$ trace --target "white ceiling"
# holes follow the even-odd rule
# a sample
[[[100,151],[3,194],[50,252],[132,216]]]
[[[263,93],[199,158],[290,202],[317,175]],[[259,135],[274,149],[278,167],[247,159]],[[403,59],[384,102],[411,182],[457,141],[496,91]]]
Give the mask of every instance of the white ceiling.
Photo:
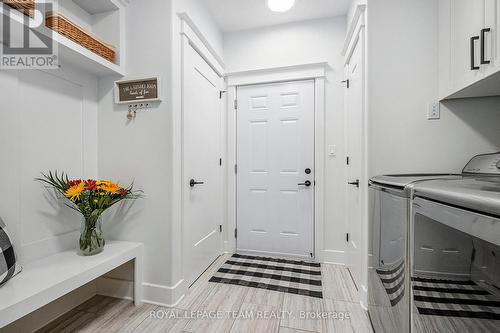
[[[267,0],[204,0],[209,10],[221,29],[225,32],[262,27],[292,22],[343,15],[347,13],[351,0],[296,0],[295,6],[289,11],[285,13],[275,13],[270,11],[267,6]]]

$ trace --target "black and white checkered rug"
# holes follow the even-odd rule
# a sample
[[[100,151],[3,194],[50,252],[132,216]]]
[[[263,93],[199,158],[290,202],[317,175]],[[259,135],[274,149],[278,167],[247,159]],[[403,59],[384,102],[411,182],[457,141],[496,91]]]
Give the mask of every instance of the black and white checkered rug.
[[[413,277],[412,280],[414,297],[414,301],[419,313],[423,315],[429,315],[455,317],[474,318],[496,320],[500,320],[500,298],[494,295],[477,284],[473,281],[465,281],[441,279],[436,279],[417,277]]]
[[[284,259],[233,254],[214,275],[209,281],[211,282],[229,284],[263,289],[295,294],[319,298],[322,298],[322,288],[321,267],[319,263]]]

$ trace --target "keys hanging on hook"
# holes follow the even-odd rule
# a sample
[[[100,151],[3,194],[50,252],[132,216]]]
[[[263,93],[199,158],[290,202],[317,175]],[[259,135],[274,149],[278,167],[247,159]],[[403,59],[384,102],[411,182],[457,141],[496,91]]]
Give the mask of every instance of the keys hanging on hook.
[[[139,110],[145,110],[149,108],[150,106],[149,102],[144,104],[142,103],[138,105],[136,103],[135,105],[131,104],[128,107],[127,119],[130,121],[136,118],[137,112]]]
[[[137,105],[129,105],[128,109],[127,118],[130,121],[134,119],[135,119],[136,115],[137,107]]]
[[[133,120],[136,116],[136,111],[129,110],[127,115],[127,119],[129,120]]]

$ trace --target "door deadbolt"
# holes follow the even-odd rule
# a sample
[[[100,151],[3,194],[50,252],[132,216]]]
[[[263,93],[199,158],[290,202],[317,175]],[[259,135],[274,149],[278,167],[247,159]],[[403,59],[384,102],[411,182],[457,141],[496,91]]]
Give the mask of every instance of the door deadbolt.
[[[306,174],[311,174],[311,169],[310,168],[306,168],[305,171]]]

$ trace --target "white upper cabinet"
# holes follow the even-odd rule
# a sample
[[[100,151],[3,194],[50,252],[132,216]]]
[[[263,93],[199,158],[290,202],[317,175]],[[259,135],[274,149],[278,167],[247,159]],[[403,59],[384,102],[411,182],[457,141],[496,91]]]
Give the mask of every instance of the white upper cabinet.
[[[452,0],[450,8],[451,14],[451,52],[452,86],[459,88],[468,85],[481,77],[479,62],[479,43],[479,32],[484,24],[484,0]]]
[[[500,95],[500,87],[498,83],[500,79],[500,34],[496,33],[499,25],[499,15],[498,0],[439,0],[439,93],[440,99]]]

